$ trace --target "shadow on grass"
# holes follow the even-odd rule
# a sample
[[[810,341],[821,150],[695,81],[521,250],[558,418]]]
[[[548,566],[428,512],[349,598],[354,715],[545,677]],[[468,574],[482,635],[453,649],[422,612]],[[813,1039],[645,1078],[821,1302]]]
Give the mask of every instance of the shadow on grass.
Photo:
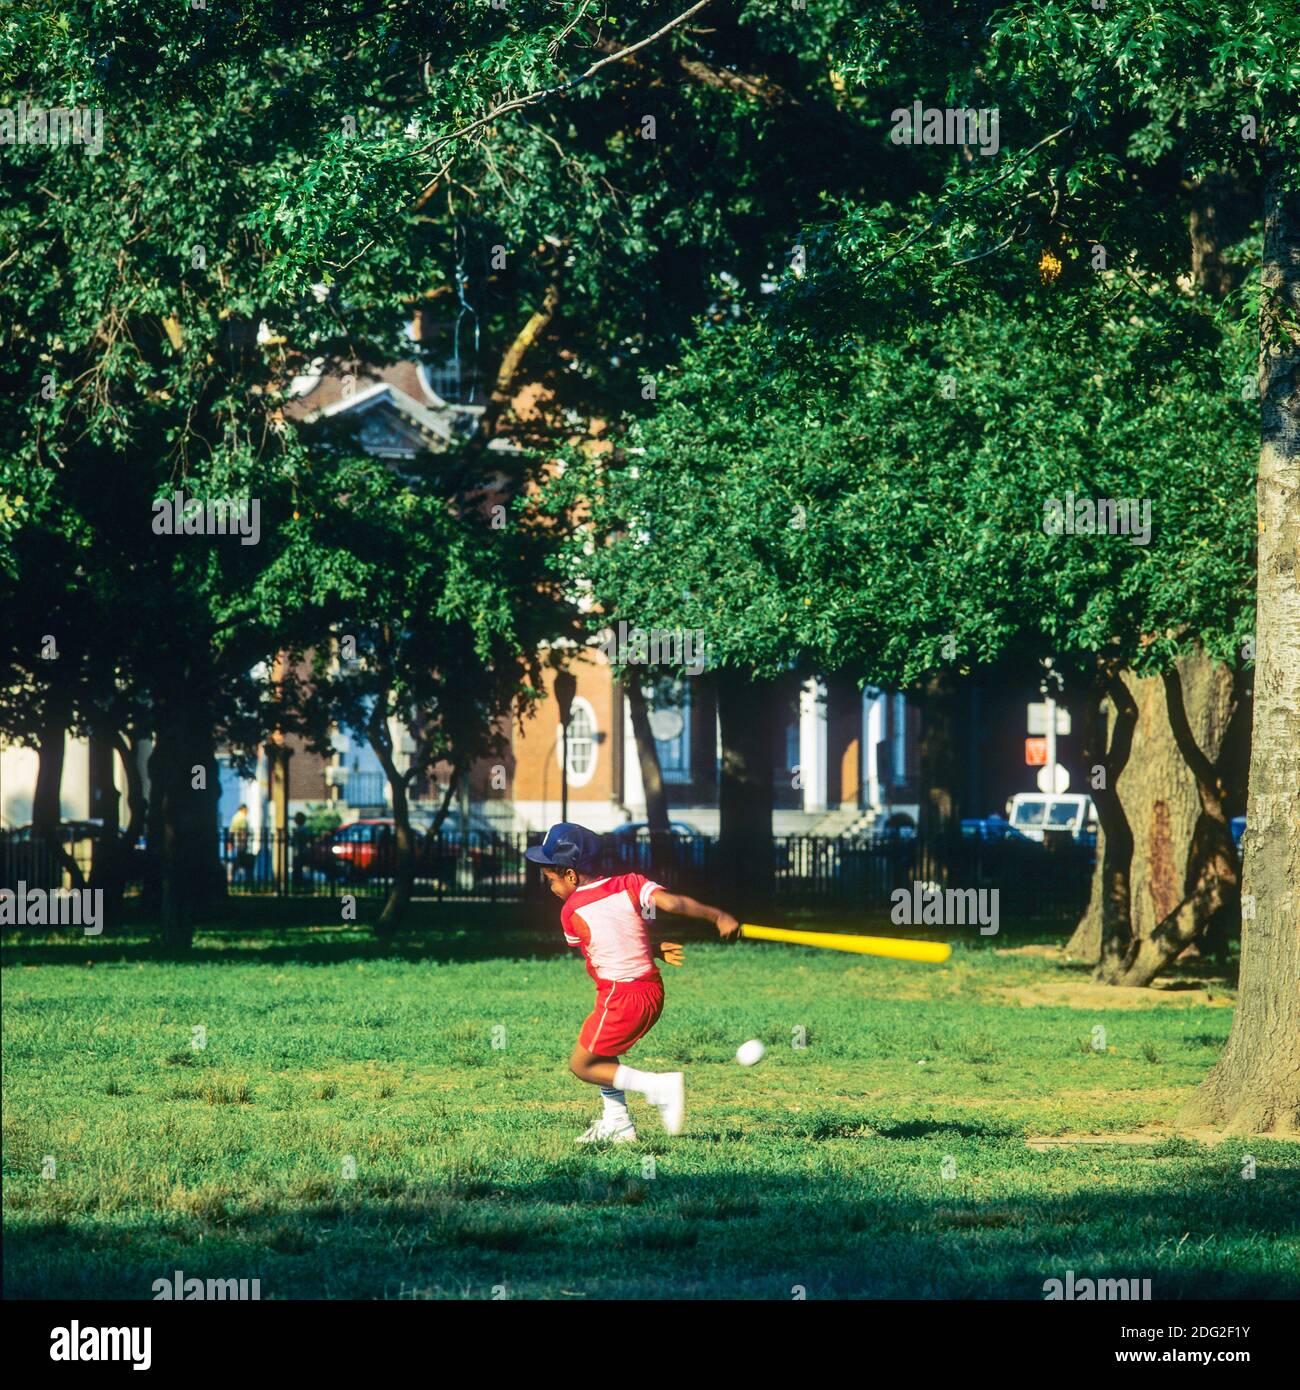
[[[2,954],[4,966],[158,963],[251,965],[325,965],[377,960],[448,963],[498,959],[531,960],[560,956],[567,950],[562,939],[553,942],[545,933],[514,929],[473,932],[453,929],[424,933],[418,938],[403,937],[390,945],[345,928],[315,928],[265,932],[255,938],[239,932],[224,934],[206,930],[196,934],[194,947],[183,953],[170,952],[149,938],[89,941],[78,938],[6,941]]]
[[[422,1296],[490,1297],[491,1286],[504,1283],[518,1296],[786,1298],[801,1284],[810,1298],[1042,1298],[1046,1279],[1151,1279],[1153,1299],[1284,1299],[1300,1295],[1300,1274],[1281,1246],[1296,1231],[1278,1179],[1269,1183],[1231,1183],[1206,1175],[1130,1193],[1102,1190],[1021,1199],[979,1199],[958,1179],[924,1197],[901,1189],[898,1180],[861,1178],[859,1195],[847,1197],[842,1176],[765,1176],[733,1165],[714,1173],[644,1178],[641,1153],[559,1161],[553,1174],[535,1182],[503,1182],[484,1172],[438,1182],[322,1183],[318,1200],[277,1202],[273,1194],[193,1216],[81,1218],[12,1225],[4,1246],[7,1297],[150,1298],[153,1281],[180,1269],[187,1278],[259,1278],[264,1298],[383,1298],[424,1289]]]
[[[234,899],[228,900],[219,919],[197,925],[192,947],[180,953],[159,943],[152,924],[137,918],[93,938],[69,929],[5,929],[0,947],[0,961],[5,965],[84,965],[120,963],[338,964],[372,960],[454,962],[543,959],[570,954],[559,925],[559,904],[546,901],[502,904],[413,902],[398,938],[383,942],[373,934],[372,923],[382,904],[376,899],[357,904],[363,920],[343,923],[336,920],[340,905],[330,900]],[[716,942],[716,933],[706,924],[677,919],[673,922],[672,937],[684,943]]]

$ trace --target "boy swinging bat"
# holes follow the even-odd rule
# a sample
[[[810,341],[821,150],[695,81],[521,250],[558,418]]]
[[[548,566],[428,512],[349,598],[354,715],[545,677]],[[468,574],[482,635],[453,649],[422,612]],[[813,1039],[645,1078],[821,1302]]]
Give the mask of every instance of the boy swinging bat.
[[[658,1109],[665,1130],[673,1136],[682,1132],[685,1116],[684,1073],[654,1073],[625,1066],[621,1057],[648,1033],[662,1013],[665,992],[655,957],[677,967],[683,962],[680,944],[651,941],[648,924],[661,912],[712,922],[725,941],[741,932],[738,920],[720,909],[674,893],[636,872],[599,877],[600,841],[592,831],[570,822],[552,825],[542,845],[528,849],[525,857],[541,866],[551,891],[562,901],[561,922],[568,945],[580,948],[596,988],[595,1007],[582,1026],[569,1063],[576,1078],[600,1087],[604,1113],[577,1139],[577,1143],[632,1142],[638,1137],[627,1107],[626,1091],[637,1092]]]

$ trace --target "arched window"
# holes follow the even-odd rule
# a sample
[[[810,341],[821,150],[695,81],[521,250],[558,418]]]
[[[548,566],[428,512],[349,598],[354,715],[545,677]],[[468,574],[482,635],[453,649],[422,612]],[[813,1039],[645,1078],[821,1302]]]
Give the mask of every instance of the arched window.
[[[572,703],[568,735],[568,782],[570,787],[581,787],[590,782],[595,773],[597,761],[597,727],[594,709],[584,697],[575,697]],[[563,745],[563,728],[557,728],[556,760],[560,764]]]

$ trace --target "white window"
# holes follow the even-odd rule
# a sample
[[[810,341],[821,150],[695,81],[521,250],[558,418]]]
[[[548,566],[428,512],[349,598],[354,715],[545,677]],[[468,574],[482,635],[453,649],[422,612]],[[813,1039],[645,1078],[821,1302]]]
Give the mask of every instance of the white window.
[[[595,773],[597,761],[597,726],[593,707],[584,697],[575,697],[572,703],[568,734],[568,783],[570,787],[581,787],[590,782]],[[564,743],[563,728],[557,729],[556,760],[560,765]]]
[[[893,718],[892,722],[894,777],[895,782],[907,781],[907,739],[906,718],[907,714],[906,695],[901,692],[893,695]]]
[[[650,727],[655,740],[663,781],[670,784],[687,784],[691,781],[690,724],[691,708],[689,683],[682,681],[661,682],[658,689],[651,686],[644,687],[650,710]]]

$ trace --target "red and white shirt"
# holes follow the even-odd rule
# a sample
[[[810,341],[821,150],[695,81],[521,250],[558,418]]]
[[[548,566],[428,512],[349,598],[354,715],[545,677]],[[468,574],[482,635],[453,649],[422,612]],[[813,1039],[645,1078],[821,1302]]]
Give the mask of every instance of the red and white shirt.
[[[653,894],[662,887],[642,875],[633,873],[612,876],[581,885],[564,903],[560,920],[569,946],[580,946],[587,964],[587,971],[598,984],[634,981],[659,975],[647,927],[654,915]]]

